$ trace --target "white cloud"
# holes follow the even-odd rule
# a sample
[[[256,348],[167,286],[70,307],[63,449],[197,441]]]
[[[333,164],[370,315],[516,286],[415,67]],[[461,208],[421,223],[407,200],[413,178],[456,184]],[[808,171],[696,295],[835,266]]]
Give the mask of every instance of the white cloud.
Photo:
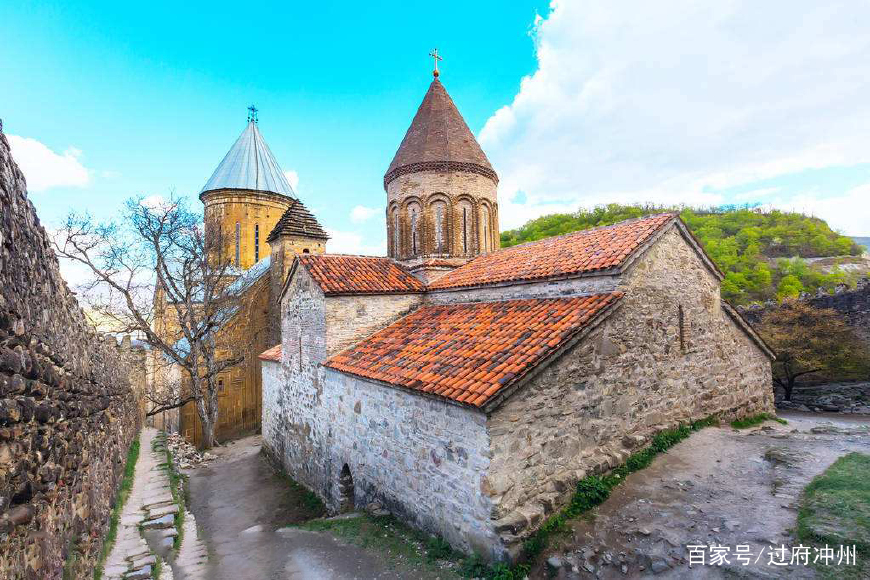
[[[351,211],[350,216],[351,221],[358,223],[364,222],[379,214],[383,211],[382,208],[372,208],[360,205],[356,205]]]
[[[827,195],[811,193],[805,193],[787,198],[778,197],[770,201],[772,206],[782,209],[796,211],[824,219],[831,227],[847,235],[858,236],[866,236],[870,231],[870,184],[865,184],[838,195]]]
[[[363,237],[360,233],[327,229],[327,234],[331,237],[327,243],[327,250],[329,253],[362,255],[372,255],[381,256],[386,255],[386,239],[381,240],[378,244],[370,245],[363,243]]]
[[[27,181],[28,191],[33,192],[44,191],[53,187],[84,187],[90,182],[90,171],[82,165],[79,158],[83,155],[81,151],[73,147],[69,147],[62,154],[58,154],[36,139],[7,134],[13,158],[24,174]]]
[[[534,34],[539,68],[523,80],[514,101],[493,113],[478,137],[500,174],[500,215],[503,229],[515,227],[531,217],[554,211],[617,201],[650,201],[662,203],[715,204],[734,200],[726,195],[711,192],[805,169],[870,162],[870,39],[861,29],[870,16],[870,5],[847,2],[753,2],[749,0],[709,3],[686,0],[665,3],[609,2],[555,2],[548,17],[537,20]],[[848,230],[848,222],[837,214],[830,225]],[[522,204],[512,201],[518,192],[524,192]]]
[[[158,209],[168,203],[168,200],[162,196],[158,194],[154,194],[146,197],[141,200],[140,204],[150,210]]]
[[[288,182],[290,184],[294,191],[297,190],[299,178],[297,171],[293,170],[284,170],[284,175]]]

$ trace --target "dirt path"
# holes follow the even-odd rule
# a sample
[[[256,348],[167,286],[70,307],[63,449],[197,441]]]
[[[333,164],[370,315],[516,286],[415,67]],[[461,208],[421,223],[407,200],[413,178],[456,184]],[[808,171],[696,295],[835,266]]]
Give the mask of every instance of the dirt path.
[[[243,580],[363,578],[406,578],[401,572],[387,567],[376,555],[355,547],[341,544],[328,535],[284,527],[305,520],[309,515],[301,504],[299,494],[290,489],[288,482],[273,471],[259,453],[261,437],[248,437],[215,450],[219,459],[205,467],[188,471],[190,500],[189,504],[210,554],[208,578],[212,580]]]
[[[564,539],[547,553],[533,573],[533,578],[549,577],[546,561],[559,565],[556,575],[561,578],[618,578],[655,576],[665,578],[814,578],[812,569],[799,565],[779,567],[768,565],[770,545],[797,546],[789,529],[795,525],[797,499],[804,486],[837,458],[850,451],[870,452],[870,437],[861,418],[782,413],[790,422],[785,426],[770,422],[758,428],[737,431],[728,427],[703,429],[655,460],[651,466],[630,476],[590,517],[573,523],[573,537]],[[753,560],[745,566],[730,555],[728,566],[709,566],[710,550],[706,550],[707,565],[690,567],[687,545],[728,546],[733,553],[737,545],[748,545]]]

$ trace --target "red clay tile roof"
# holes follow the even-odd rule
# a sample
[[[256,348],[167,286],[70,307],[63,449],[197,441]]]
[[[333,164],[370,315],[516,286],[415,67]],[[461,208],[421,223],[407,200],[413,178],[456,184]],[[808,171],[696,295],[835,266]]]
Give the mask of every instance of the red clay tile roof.
[[[364,294],[409,293],[423,292],[425,288],[423,283],[390,258],[384,257],[358,256],[327,254],[320,255],[304,254],[297,257],[301,264],[304,265],[324,293],[328,295],[343,294]]]
[[[542,279],[573,275],[618,267],[652,236],[675,218],[677,214],[659,214],[642,218],[625,221],[609,226],[595,228],[558,236],[507,248],[488,254],[482,255],[433,282],[429,287],[433,290]]]
[[[592,320],[622,297],[621,292],[571,298],[515,300],[511,301],[441,305],[424,307],[328,360],[325,366],[351,374],[446,398],[479,408],[500,391],[518,380],[546,357],[562,346]]]
[[[280,343],[263,352],[258,356],[259,360],[280,362],[282,350],[282,345]]]

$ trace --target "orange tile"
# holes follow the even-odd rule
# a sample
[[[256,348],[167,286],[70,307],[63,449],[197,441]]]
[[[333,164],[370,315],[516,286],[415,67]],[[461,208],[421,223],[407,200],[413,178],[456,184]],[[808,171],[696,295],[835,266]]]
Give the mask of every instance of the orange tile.
[[[434,394],[473,406],[480,406],[499,391],[517,380],[609,305],[619,300],[623,294],[617,292],[586,297],[517,300],[502,302],[425,306],[327,361],[326,366],[362,377],[386,381],[405,388]],[[538,330],[529,332],[533,325]]]

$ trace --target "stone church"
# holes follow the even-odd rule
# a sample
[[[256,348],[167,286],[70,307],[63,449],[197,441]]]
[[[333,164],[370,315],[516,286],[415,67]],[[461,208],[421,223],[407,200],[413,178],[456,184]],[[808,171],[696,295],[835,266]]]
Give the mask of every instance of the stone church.
[[[296,479],[316,492],[333,511],[344,511],[377,502],[408,523],[441,536],[457,548],[496,560],[512,558],[524,538],[570,499],[576,480],[615,467],[659,430],[713,414],[729,417],[773,410],[770,366],[774,355],[747,323],[719,295],[723,275],[676,214],[659,214],[499,250],[497,175],[436,75],[385,175],[388,257],[355,256],[273,249],[271,259],[287,268],[275,300],[281,327],[279,343],[262,353],[262,429],[266,451]]]
[[[201,190],[199,196],[204,205],[204,220],[207,233],[222,241],[221,258],[231,264],[232,289],[240,295],[240,311],[219,329],[217,340],[239,350],[245,359],[241,364],[225,371],[218,377],[219,393],[218,399],[219,413],[215,434],[220,441],[259,431],[262,413],[261,372],[258,354],[279,340],[277,298],[295,254],[324,253],[328,236],[314,217],[299,199],[260,132],[256,109],[252,107],[245,128]],[[195,406],[191,401],[179,411],[167,411],[154,418],[155,426],[180,432],[197,445],[201,442],[202,428]],[[155,330],[166,339],[180,339],[176,311],[158,288],[155,298]],[[153,384],[164,385],[179,381],[180,370],[155,360],[152,364],[156,376]]]

